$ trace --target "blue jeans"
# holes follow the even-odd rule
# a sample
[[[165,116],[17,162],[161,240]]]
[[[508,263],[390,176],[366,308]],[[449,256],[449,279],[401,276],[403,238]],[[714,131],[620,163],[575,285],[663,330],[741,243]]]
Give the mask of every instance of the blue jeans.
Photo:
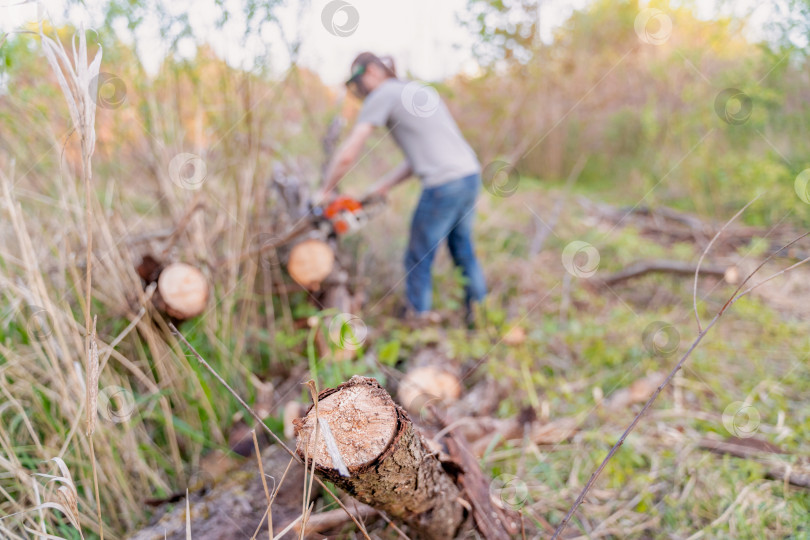
[[[431,267],[438,247],[445,238],[454,263],[462,269],[465,280],[465,299],[468,309],[473,301],[481,301],[487,292],[484,275],[474,252],[472,237],[472,228],[475,212],[475,203],[480,187],[480,174],[474,174],[463,178],[423,190],[412,220],[409,243],[405,257],[406,283],[406,296],[412,308],[418,312],[430,311],[432,300],[432,284]]]

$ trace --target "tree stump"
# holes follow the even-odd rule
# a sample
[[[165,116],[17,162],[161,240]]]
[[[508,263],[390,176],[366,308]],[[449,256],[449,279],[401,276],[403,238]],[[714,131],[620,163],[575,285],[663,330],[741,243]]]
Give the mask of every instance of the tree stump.
[[[335,388],[322,391],[318,399],[318,423],[314,406],[305,417],[296,421],[297,453],[304,459],[314,460],[316,473],[341,488],[360,501],[406,523],[417,532],[420,539],[454,539],[465,525],[466,515],[460,502],[461,492],[439,461],[427,448],[405,411],[397,406],[375,379],[355,375],[347,382]],[[319,427],[317,441],[314,435],[316,422],[323,426],[324,420],[335,443],[330,454],[323,427]],[[336,460],[343,461],[348,471],[348,476],[340,475]]]

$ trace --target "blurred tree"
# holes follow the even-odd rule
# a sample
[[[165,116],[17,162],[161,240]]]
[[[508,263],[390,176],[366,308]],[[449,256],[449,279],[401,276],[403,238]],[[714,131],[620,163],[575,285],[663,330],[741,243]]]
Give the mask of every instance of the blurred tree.
[[[479,40],[474,46],[473,52],[483,66],[491,66],[499,62],[511,63],[516,62],[525,63],[531,60],[539,44],[539,19],[541,0],[468,0],[468,12],[460,18],[461,23],[477,35]]]
[[[810,52],[810,0],[772,0],[777,16],[773,18],[769,26],[772,33],[772,37],[777,46],[783,49],[796,51],[803,56],[807,56]]]

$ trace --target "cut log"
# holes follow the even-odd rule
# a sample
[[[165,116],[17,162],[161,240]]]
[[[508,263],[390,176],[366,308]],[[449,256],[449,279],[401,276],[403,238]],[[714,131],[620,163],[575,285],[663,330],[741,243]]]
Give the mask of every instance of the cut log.
[[[287,267],[289,275],[300,285],[310,290],[318,290],[322,281],[331,273],[335,262],[335,256],[333,250],[326,242],[316,239],[309,239],[296,244],[290,251]]]
[[[169,316],[182,321],[198,316],[205,310],[209,295],[209,288],[207,280],[200,270],[190,265],[183,263],[173,263],[163,269],[158,279],[158,292],[163,305],[161,306]]]
[[[153,305],[163,314],[168,316],[176,324],[201,314],[204,310],[208,300],[209,292],[208,282],[204,275],[195,267],[182,263],[175,263],[167,265],[149,254],[144,254],[140,263],[135,270],[141,278],[145,288],[154,283],[156,287],[152,300]]]
[[[399,384],[397,395],[399,402],[412,414],[420,414],[428,402],[437,400],[445,404],[449,404],[458,400],[461,394],[461,386],[458,377],[442,369],[432,366],[422,366],[409,371]]]
[[[316,413],[314,406],[303,419],[296,421],[297,453],[304,459],[314,460],[316,473],[322,478],[330,481],[362,502],[382,511],[412,527],[419,538],[434,539],[455,538],[467,522],[463,506],[459,502],[460,492],[454,481],[427,447],[404,410],[396,405],[375,379],[356,376],[334,389],[327,389],[319,394],[317,416],[328,425],[334,443],[332,453],[328,450],[323,428],[315,439]],[[336,468],[338,460],[343,460],[348,470],[348,476],[342,476]]]

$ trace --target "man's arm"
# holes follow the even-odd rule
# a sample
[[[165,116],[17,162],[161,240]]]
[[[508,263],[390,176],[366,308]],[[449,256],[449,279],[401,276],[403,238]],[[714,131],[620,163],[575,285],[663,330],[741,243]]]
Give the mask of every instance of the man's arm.
[[[374,195],[384,196],[390,189],[406,180],[412,176],[413,172],[409,162],[405,161],[392,170],[379,180],[369,187],[366,193],[367,196]]]
[[[373,131],[374,127],[371,123],[359,123],[353,129],[346,140],[339,147],[329,165],[326,172],[324,184],[321,189],[321,195],[325,198],[328,196],[340,181],[348,172],[357,159],[366,141]]]

